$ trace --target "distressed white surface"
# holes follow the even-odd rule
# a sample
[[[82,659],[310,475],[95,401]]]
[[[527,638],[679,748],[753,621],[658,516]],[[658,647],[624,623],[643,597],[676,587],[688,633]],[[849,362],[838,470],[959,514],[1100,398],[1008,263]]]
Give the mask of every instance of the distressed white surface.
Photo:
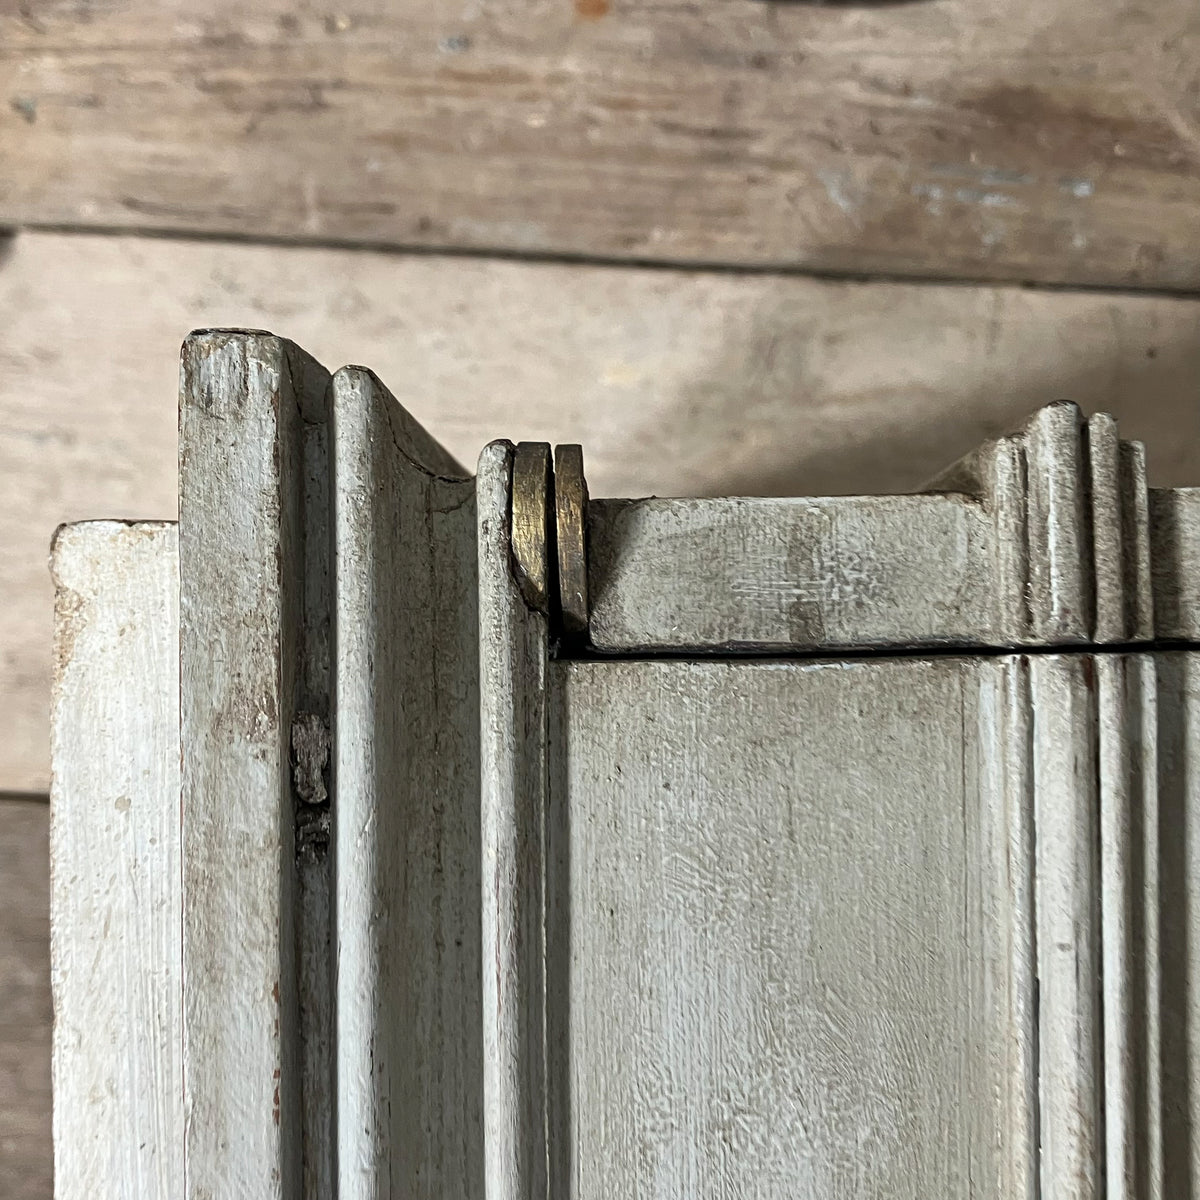
[[[543,904],[544,826],[547,794],[546,689],[548,635],[546,618],[527,609],[512,576],[508,520],[512,446],[495,442],[482,452],[477,475],[482,880],[484,1180],[486,1200],[540,1200],[548,1190],[544,988],[545,933]]]
[[[1021,432],[987,443],[918,495],[795,499],[593,501],[588,522],[592,642],[602,652],[757,649],[802,650],[946,645],[956,647],[1128,643],[1152,638],[1149,518],[1142,448],[1118,438],[1113,420],[1102,413],[1086,421],[1077,406],[1060,402],[1037,411]]]
[[[1196,1194],[1200,1187],[1200,655],[1192,651],[1155,654],[1158,683],[1157,779],[1161,837],[1159,852],[1161,902],[1160,919],[1163,1198],[1169,1200]]]
[[[1006,865],[993,848],[1009,840],[1003,793],[980,772],[1003,756],[1002,729],[984,703],[1013,660],[944,659],[832,663],[561,663],[552,668],[551,809],[567,845],[558,866],[559,913],[570,924],[566,950],[549,968],[569,975],[569,1114],[557,1111],[555,1133],[574,1153],[569,1195],[584,1200],[623,1196],[890,1198],[1030,1196],[1023,1091],[1009,1086],[1029,1066],[1033,1013],[1011,1001],[1018,974],[1027,857]]]
[[[187,1200],[232,1196],[293,1197],[301,1189],[304,1161],[300,1062],[304,1051],[297,962],[304,926],[299,925],[296,814],[289,761],[292,719],[311,684],[309,662],[320,632],[305,630],[306,582],[318,575],[323,548],[317,538],[306,564],[303,416],[320,417],[326,375],[292,346],[270,336],[213,331],[194,335],[185,346],[181,395],[180,594],[185,1082]],[[328,1080],[308,1077],[304,1086],[328,1090]]]
[[[181,863],[178,691],[178,550],[174,525],[101,522],[63,527],[56,536],[52,564],[56,587],[56,667],[53,732],[54,774],[51,801],[53,1044],[55,1195],[61,1200],[122,1196],[134,1200],[178,1200],[184,1195],[182,1054]]]
[[[479,703],[475,485],[367,371],[348,367],[333,377],[331,415],[335,559],[335,675],[333,852],[335,856],[337,1195],[343,1200],[388,1195],[475,1200],[483,1196],[483,1101]]]
[[[1030,705],[1034,715],[1032,744],[1035,845],[1034,865],[1038,994],[1039,1126],[1041,1145],[1041,1195],[1073,1200],[1098,1200],[1102,1196],[1104,1155],[1100,953],[1100,873],[1098,859],[1098,730],[1095,697],[1095,663],[1089,655],[1030,657]]]
[[[551,1060],[551,1160],[566,1164],[563,1194],[583,1200],[613,1195],[912,1197],[944,1196],[1148,1200],[1179,1196],[1195,1174],[1190,1039],[1200,1028],[1189,985],[1195,944],[1191,833],[1179,838],[1187,775],[1178,688],[1191,656],[1073,654],[990,657],[861,659],[838,662],[562,662],[551,665],[547,980],[550,1028],[563,1031]],[[1159,791],[1164,788],[1164,818],[1180,845],[1162,845],[1164,982],[1159,983]]]
[[[1156,669],[1163,659],[1149,654],[1095,656],[1098,732],[1100,905],[1102,1002],[1104,1029],[1104,1076],[1105,1184],[1107,1200],[1162,1200],[1163,1192],[1163,1116],[1159,915],[1160,902],[1177,903],[1177,897],[1160,895],[1158,773],[1159,708]]]
[[[588,552],[592,643],[603,652],[624,652],[649,649],[810,648],[885,646],[911,642],[974,643],[985,639],[990,625],[989,520],[981,504],[963,495],[930,495],[862,498],[593,501],[590,507]]]

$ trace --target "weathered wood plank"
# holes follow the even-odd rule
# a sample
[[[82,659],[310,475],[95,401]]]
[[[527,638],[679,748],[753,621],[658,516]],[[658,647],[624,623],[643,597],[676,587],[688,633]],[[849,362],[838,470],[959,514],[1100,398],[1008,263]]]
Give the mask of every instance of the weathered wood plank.
[[[620,0],[493,1],[470,9],[358,0],[312,13],[286,0],[253,5],[132,2],[81,7],[57,3],[10,6],[0,19],[3,133],[9,166],[0,185],[0,221],[338,239],[393,246],[457,247],[810,269],[1182,288],[1200,288],[1200,242],[1193,217],[1200,195],[1197,90],[1200,42],[1192,0],[1075,0],[1050,6],[1031,0],[965,5],[784,5],[734,0],[715,6]]]
[[[466,464],[497,434],[584,443],[592,495],[721,494],[807,495],[911,490],[984,439],[1016,424],[1038,405],[1063,395],[1118,416],[1124,437],[1146,441],[1151,484],[1176,485],[1200,481],[1200,433],[1194,389],[1200,374],[1200,303],[1162,298],[917,285],[830,283],[801,278],[594,268],[149,239],[20,234],[0,264],[0,710],[0,787],[46,789],[52,596],[45,551],[58,522],[93,517],[174,517],[177,347],[187,329],[220,324],[281,328],[329,362],[369,361],[406,408]]]
[[[332,824],[336,905],[337,1195],[345,1200],[390,1195],[481,1200],[484,1195],[481,904],[479,659],[475,484],[415,423],[369,372],[351,367],[334,375],[331,402],[335,660],[332,777],[336,782]]]
[[[1085,421],[1077,405],[1059,402],[1040,408],[1021,430],[983,444],[916,495],[862,497],[599,500],[589,504],[587,553],[591,644],[602,652],[829,651],[872,647],[1121,644],[1153,640],[1150,516],[1142,444],[1121,441],[1112,417],[1100,413]],[[1200,521],[1175,518],[1176,541],[1200,546]],[[1158,589],[1163,592],[1171,570],[1163,569]]]
[[[545,946],[544,880],[547,789],[547,679],[549,640],[547,617],[528,608],[513,576],[509,510],[514,451],[508,443],[493,443],[480,454],[477,479],[480,729],[480,807],[481,853],[484,1197],[488,1200],[544,1200],[549,1194],[546,1010],[544,972]]]
[[[53,750],[55,771],[51,802],[54,1023],[54,1125],[56,1196],[61,1200],[108,1195],[140,1200],[181,1200],[184,1194],[184,1142],[182,1006],[178,551],[175,525],[99,522],[65,527],[57,537],[52,561],[57,590]]]
[[[50,1200],[52,1185],[50,1033],[52,1017],[49,960],[49,806],[43,801],[0,798],[0,1195],[17,1200]]]
[[[553,1135],[572,1163],[569,1196],[589,1200],[647,1189],[656,1194],[922,1198],[971,1194],[985,1200],[1030,1200],[1034,1195],[1031,1090],[1036,1041],[1027,959],[1033,911],[1026,901],[1034,864],[1028,854],[1007,854],[1011,828],[1029,824],[1039,787],[1027,743],[1014,747],[1004,705],[996,702],[1007,675],[1023,670],[1020,659],[905,659],[821,663],[555,662],[551,669],[551,837],[561,832],[555,916],[569,931],[546,933],[568,951],[549,965],[566,1000],[567,1097],[553,1109]],[[1008,755],[1025,757],[1032,787],[1021,787],[1003,766]],[[1088,1200],[1096,1193],[1080,1188],[1053,1193]]]
[[[192,1200],[235,1194],[278,1198],[317,1193],[330,1150],[327,1134],[314,1126],[331,1102],[328,1012],[303,1003],[307,991],[329,994],[329,912],[303,900],[328,895],[328,818],[301,783],[322,770],[321,727],[327,756],[329,616],[328,609],[328,516],[321,495],[326,373],[294,346],[270,335],[207,331],[190,337],[184,349],[180,421],[180,714],[182,757],[184,1040],[186,1197]],[[317,976],[306,990],[305,971]]]

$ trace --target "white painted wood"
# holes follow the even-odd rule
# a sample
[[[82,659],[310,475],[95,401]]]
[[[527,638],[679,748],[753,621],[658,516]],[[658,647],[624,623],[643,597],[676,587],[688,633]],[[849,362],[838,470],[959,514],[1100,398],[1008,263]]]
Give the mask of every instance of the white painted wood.
[[[321,1014],[300,1004],[306,989],[297,962],[329,977],[319,948],[328,938],[328,924],[305,927],[303,858],[327,872],[327,831],[323,833],[316,776],[294,744],[293,722],[328,721],[328,697],[317,690],[327,672],[328,614],[315,611],[329,554],[319,487],[305,477],[319,470],[326,374],[293,346],[269,335],[212,331],[194,335],[185,346],[181,382],[180,606],[183,869],[184,1028],[187,1198],[196,1200],[232,1195],[291,1197],[327,1171],[328,1138],[319,1135],[319,1113],[329,1103],[328,1032],[313,1023]],[[310,1088],[323,1100],[303,1099]]]
[[[1099,1200],[1103,1188],[1102,1055],[1099,906],[1097,738],[1094,664],[1089,656],[1033,656],[1030,661],[1030,703],[1034,714],[1033,737],[1035,855],[1034,859],[1038,997],[1039,1116],[1041,1195],[1083,1200]]]
[[[1159,1200],[1163,1195],[1162,1097],[1160,1014],[1159,907],[1164,898],[1159,891],[1158,723],[1159,710],[1155,655],[1095,655],[1098,735],[1100,887],[1102,1008],[1104,1025],[1104,1074],[1105,1184],[1108,1200]]]
[[[1164,584],[1157,559],[1183,564],[1197,535],[1187,493],[1147,503],[1140,447],[1121,443],[1112,422],[1060,404],[967,459],[925,495],[865,499],[600,502],[591,513],[593,640],[601,650],[665,650],[672,658],[555,660],[548,618],[529,610],[515,581],[510,535],[511,443],[487,447],[474,485],[367,371],[350,367],[331,379],[293,346],[268,335],[206,331],[184,348],[180,554],[184,1195],[457,1195],[495,1200],[594,1200],[615,1195],[896,1197],[971,1195],[976,1200],[1175,1200],[1196,1180],[1195,957],[1190,655],[1105,649],[1149,638],[1152,599],[1174,596],[1176,625],[1190,580]],[[688,660],[689,650],[827,650],[842,645],[892,653],[814,661]],[[1015,644],[1044,652],[971,655],[970,647]],[[920,657],[921,639],[961,653]]]
[[[144,1200],[179,1200],[184,1194],[180,812],[178,674],[179,585],[176,528],[170,524],[99,522],[65,527],[57,534],[52,557],[56,602],[53,748],[55,769],[51,802],[53,1045],[55,1195],[61,1200],[107,1196]]]
[[[1037,411],[1021,432],[984,444],[919,495],[778,500],[756,499],[597,501],[590,506],[589,585],[593,601],[590,629],[593,646],[605,653],[695,650],[828,650],[907,646],[1000,646],[1129,643],[1152,638],[1149,516],[1142,448],[1119,440],[1113,420],[1102,413],[1086,421],[1077,406],[1062,401]]]
[[[588,552],[592,644],[605,653],[663,650],[767,650],[855,648],[913,643],[973,644],[986,641],[991,628],[988,515],[978,502],[961,494],[864,498],[593,501],[590,507]]]
[[[563,824],[568,955],[550,966],[569,974],[569,1108],[554,1130],[573,1156],[569,1196],[584,1200],[617,1195],[890,1197],[1032,1197],[1024,1083],[1034,1046],[1033,1012],[1013,998],[1023,984],[1028,857],[1005,863],[1009,820],[996,779],[983,777],[1006,752],[994,702],[1013,660],[943,658],[819,663],[576,662],[553,665],[552,807]]]
[[[336,909],[336,1096],[337,1194],[343,1200],[381,1196],[478,1198],[484,1195],[479,705],[475,484],[367,371],[348,367],[332,379],[331,415],[335,561],[334,844]]]
[[[513,451],[509,443],[493,443],[482,452],[477,475],[482,877],[484,1194],[487,1200],[541,1200],[548,1188],[544,991],[544,825],[547,794],[546,675],[549,647],[546,617],[527,608],[512,574],[508,512]]]
[[[1130,1197],[1176,1196],[1163,1169],[1180,1158],[1179,1130],[1162,1132],[1163,1108],[1180,1102],[1179,1066],[1163,1097],[1159,1077],[1157,729],[1155,655],[1060,654],[1004,657],[861,659],[830,663],[588,661],[553,663],[550,678],[550,858],[547,959],[550,1028],[562,1028],[560,1102],[551,1106],[551,1160],[564,1156],[565,1194],[583,1200],[647,1188],[658,1194],[791,1196],[796,1188],[825,1196]]]
[[[1160,940],[1162,1132],[1163,1197],[1167,1200],[1195,1193],[1200,1177],[1200,910],[1200,656],[1196,651],[1155,654],[1158,684],[1156,741],[1159,825]]]

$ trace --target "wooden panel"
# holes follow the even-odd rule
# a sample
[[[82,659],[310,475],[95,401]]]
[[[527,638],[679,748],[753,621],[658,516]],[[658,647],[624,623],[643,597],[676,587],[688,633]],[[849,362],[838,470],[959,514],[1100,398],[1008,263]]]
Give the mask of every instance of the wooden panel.
[[[181,386],[180,599],[180,715],[182,752],[184,1041],[186,1120],[186,1196],[192,1200],[232,1194],[278,1198],[316,1194],[329,1160],[326,1114],[331,1101],[328,1011],[301,1003],[307,994],[329,994],[329,911],[304,902],[311,895],[328,897],[328,812],[315,791],[328,753],[328,612],[329,538],[327,507],[322,501],[326,372],[293,346],[271,336],[210,331],[188,339]],[[317,974],[306,986],[304,970]]]
[[[1161,837],[1160,852],[1161,922],[1160,926],[1162,1086],[1162,1171],[1164,1200],[1200,1193],[1200,965],[1200,702],[1200,654],[1178,652],[1157,654],[1158,694],[1157,782]]]
[[[1023,669],[1019,659],[945,659],[813,663],[554,663],[551,756],[556,915],[569,925],[564,955],[548,960],[552,978],[565,972],[570,1007],[567,1106],[556,1109],[556,1140],[570,1158],[573,1200],[622,1195],[888,1197],[975,1196],[988,1200],[1034,1197],[1033,1031],[1029,831],[1040,763],[1011,776],[1004,677]],[[1043,1112],[1042,1139],[1070,1134],[1056,1106]],[[1096,1189],[1079,1186],[1046,1194],[1093,1198]],[[1081,1044],[1076,1062],[1055,1067],[1087,1068],[1090,1048]]]
[[[0,31],[5,103],[0,117],[10,165],[0,186],[0,221],[337,239],[361,242],[830,270],[1198,288],[1200,244],[1193,217],[1200,195],[1197,142],[1200,35],[1192,0],[997,1],[986,5],[786,5],[734,0],[710,7],[627,0],[491,0],[465,9],[405,0],[354,0],[315,11],[281,0],[257,4],[130,1],[124,3],[8,5]]]
[[[1195,1173],[1194,850],[1192,832],[1193,655],[1069,655],[799,662],[559,661],[551,666],[547,989],[564,1056],[550,1076],[552,1155],[574,1200],[645,1191],[711,1197],[738,1194],[844,1196],[1115,1197],[1136,1200],[1191,1194]]]
[[[6,724],[0,744],[0,787],[46,789],[52,599],[45,552],[57,523],[91,517],[172,518],[175,513],[175,440],[178,344],[188,328],[218,325],[280,328],[329,362],[368,361],[411,413],[468,465],[495,435],[583,443],[592,495],[813,495],[914,489],[965,452],[1059,395],[1117,414],[1125,437],[1146,440],[1151,484],[1176,485],[1200,481],[1200,425],[1194,394],[1200,374],[1200,302],[1158,298],[913,285],[832,283],[800,278],[599,268],[144,239],[21,234],[10,243],[0,269],[0,701]]]
[[[55,774],[52,794],[55,1192],[59,1200],[110,1195],[139,1200],[182,1200],[184,1143],[182,1009],[178,554],[175,526],[106,522],[65,527],[56,538],[53,562],[57,591],[54,751]]]
[[[50,1036],[52,1018],[49,961],[49,806],[43,801],[0,798],[0,1195],[16,1200],[51,1200],[52,1186]]]

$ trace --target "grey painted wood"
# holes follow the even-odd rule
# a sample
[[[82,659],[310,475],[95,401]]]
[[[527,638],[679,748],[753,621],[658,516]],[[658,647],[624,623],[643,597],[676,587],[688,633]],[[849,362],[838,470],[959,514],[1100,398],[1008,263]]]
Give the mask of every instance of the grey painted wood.
[[[1178,699],[1168,699],[1160,711],[1158,677],[1164,655],[1096,655],[1095,672],[1098,733],[1100,911],[1104,1069],[1105,1187],[1110,1200],[1156,1200],[1176,1192],[1163,1192],[1163,1109],[1159,913],[1161,905],[1177,903],[1176,896],[1160,894],[1160,828],[1158,755],[1160,719],[1176,721]]]
[[[129,0],[117,5],[9,7],[0,19],[0,68],[8,82],[1,120],[10,165],[0,190],[0,223],[203,233],[829,271],[1197,289],[1200,282],[1195,90],[1200,60],[1192,0],[1057,0],[993,0],[989,5],[772,5],[736,0],[705,8],[599,0],[449,7],[408,0],[354,0],[316,11],[287,0],[209,0],[201,12],[183,0]]]
[[[546,618],[526,607],[512,570],[509,519],[513,447],[502,442],[487,446],[480,457],[477,479],[480,720],[480,818],[482,843],[483,1087],[484,1194],[488,1200],[540,1200],[548,1194],[546,1061],[544,876],[547,781],[546,676],[550,643]]]
[[[1161,895],[1160,926],[1163,1197],[1196,1195],[1200,1187],[1200,1064],[1196,1063],[1200,1039],[1200,773],[1200,657],[1194,651],[1156,654],[1157,692],[1157,786],[1161,836],[1159,862]]]
[[[592,501],[589,514],[589,590],[592,602],[590,634],[594,647],[607,653],[690,648],[703,650],[859,647],[933,641],[958,645],[983,641],[990,626],[990,528],[982,505],[961,494],[861,498]]]
[[[1038,410],[1020,432],[986,443],[917,495],[774,500],[754,499],[595,501],[589,510],[589,555],[592,644],[602,652],[859,649],[892,646],[998,646],[1130,643],[1153,638],[1149,513],[1142,447],[1119,440],[1112,418],[1100,413],[1086,420],[1077,406],[1063,401]]]
[[[294,347],[269,335],[213,331],[195,335],[185,344],[181,383],[180,612],[183,867],[184,1061],[188,1200],[227,1195],[292,1196],[327,1172],[328,1139],[319,1133],[321,1108],[330,1102],[328,1029],[320,1026],[321,1010],[300,1004],[307,990],[300,968],[327,973],[328,914],[306,927],[312,908],[298,902],[322,886],[305,875],[328,871],[327,836],[319,809],[293,780],[292,756],[304,770],[292,726],[308,716],[327,723],[328,613],[319,611],[329,551],[325,509],[319,502],[326,373]]]
[[[1159,989],[1157,745],[1180,716],[1178,694],[1162,708],[1155,695],[1181,668],[1154,679],[1162,655],[1070,655],[800,662],[560,662],[551,667],[547,976],[563,1062],[552,1062],[552,1160],[560,1155],[570,1197],[656,1194],[793,1196],[796,1187],[824,1196],[1157,1197],[1188,1194],[1194,1138],[1177,1123],[1195,1102],[1186,1065],[1170,1059],[1196,1018],[1180,980],[1193,930],[1172,918],[1161,951],[1179,955]],[[1163,845],[1164,911],[1190,912],[1184,873],[1171,874]],[[1186,739],[1165,744],[1173,772]],[[1157,1075],[1161,1040],[1167,1072],[1165,1093]]]
[[[567,950],[553,967],[569,974],[569,1114],[555,1130],[573,1152],[570,1195],[583,1200],[613,1195],[890,1197],[1032,1197],[1026,1104],[1035,1025],[1022,982],[1027,856],[1006,864],[993,848],[1009,842],[1007,803],[1029,804],[1032,793],[1004,794],[980,757],[999,763],[1005,751],[990,695],[1009,666],[998,660],[943,659],[814,664],[625,662],[556,664],[551,675],[558,734],[551,742],[552,802],[565,837],[562,918],[569,923]]]
[[[55,772],[51,801],[53,1051],[55,1194],[61,1200],[106,1195],[142,1200],[179,1200],[184,1194],[180,781],[177,535],[174,525],[101,522],[63,527],[56,538],[51,564],[56,584],[56,660],[53,738]]]
[[[1173,595],[1179,623],[1190,581],[1163,584],[1160,546],[1179,570],[1197,533],[1187,495],[1147,497],[1139,447],[1121,442],[1111,421],[1059,404],[966,460],[923,495],[835,500],[602,502],[593,632],[626,627],[632,648],[672,651],[662,659],[554,659],[548,618],[529,609],[513,576],[510,443],[488,446],[473,484],[366,370],[326,373],[292,346],[268,335],[210,331],[189,340],[184,358],[180,554],[184,1195],[455,1194],[505,1200],[671,1194],[911,1198],[968,1193],[979,1200],[1173,1200],[1196,1189],[1196,1000],[1192,654],[1120,649],[1153,634],[1152,600]],[[856,635],[877,654],[788,660],[686,657],[714,649],[824,650]],[[975,645],[1029,644],[1058,653],[970,654]],[[922,637],[960,652],[921,658],[911,644]]]
[[[484,1195],[481,901],[479,675],[475,484],[367,371],[349,367],[334,375],[331,392],[333,534],[335,547],[335,697],[333,731],[333,843],[336,904],[336,1194],[346,1200],[380,1196],[480,1198]]]

